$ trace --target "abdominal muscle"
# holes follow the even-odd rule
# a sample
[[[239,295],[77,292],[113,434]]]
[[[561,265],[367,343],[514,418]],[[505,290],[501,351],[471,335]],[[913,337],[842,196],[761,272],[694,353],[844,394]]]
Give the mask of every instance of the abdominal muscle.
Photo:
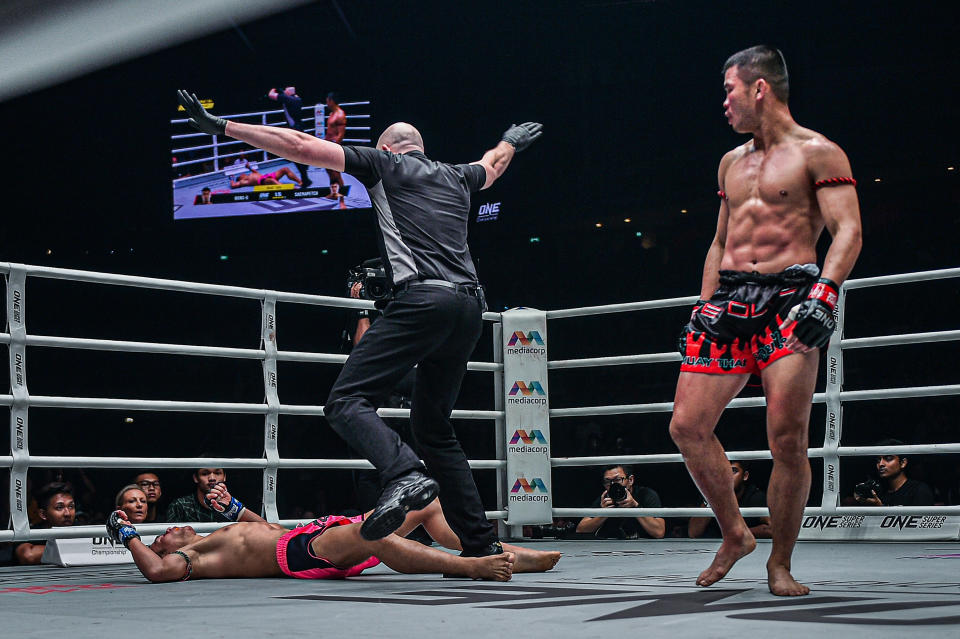
[[[824,226],[817,211],[793,207],[773,206],[757,198],[752,198],[729,212],[725,245],[720,269],[746,272],[777,273],[794,264],[816,263],[816,242]]]

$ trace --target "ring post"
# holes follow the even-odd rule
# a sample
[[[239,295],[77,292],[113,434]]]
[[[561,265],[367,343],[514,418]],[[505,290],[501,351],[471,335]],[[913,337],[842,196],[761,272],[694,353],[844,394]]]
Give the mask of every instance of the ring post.
[[[839,503],[840,462],[838,451],[842,432],[842,410],[841,395],[843,380],[843,360],[841,344],[843,333],[844,310],[846,291],[845,286],[840,286],[837,303],[834,309],[835,328],[827,348],[826,365],[826,424],[824,440],[822,508],[835,511]]]
[[[17,265],[12,265],[6,278],[7,330],[10,336],[9,350],[10,384],[12,399],[10,411],[10,431],[13,462],[10,471],[10,489],[9,499],[12,525],[15,538],[25,538],[30,531],[29,519],[27,511],[29,497],[26,493],[27,487],[27,474],[30,458],[28,446],[28,416],[29,396],[26,379],[25,279],[27,270]]]
[[[503,347],[505,435],[507,470],[507,485],[511,486],[507,500],[507,524],[514,526],[528,524],[548,524],[552,522],[552,491],[547,364],[547,317],[545,312],[522,308],[505,311],[502,315],[502,339],[507,336]]]
[[[264,452],[267,462],[263,475],[263,516],[271,523],[279,520],[276,495],[277,489],[277,477],[279,462],[278,445],[277,441],[280,403],[278,398],[276,320],[276,294],[267,294],[262,303],[262,324],[261,345],[265,352],[263,364],[264,379],[267,408],[265,419]]]

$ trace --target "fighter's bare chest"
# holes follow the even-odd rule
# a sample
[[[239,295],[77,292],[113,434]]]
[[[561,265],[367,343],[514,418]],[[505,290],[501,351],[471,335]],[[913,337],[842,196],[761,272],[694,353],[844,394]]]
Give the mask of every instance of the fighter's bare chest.
[[[782,150],[746,152],[731,164],[725,175],[723,189],[731,206],[735,207],[751,200],[759,200],[772,205],[808,200],[811,187],[811,183],[805,160],[801,153],[795,149]]]

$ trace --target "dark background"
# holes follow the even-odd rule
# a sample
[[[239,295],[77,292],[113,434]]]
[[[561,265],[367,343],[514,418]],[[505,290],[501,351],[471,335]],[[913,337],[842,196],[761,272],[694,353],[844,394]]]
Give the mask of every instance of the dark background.
[[[837,2],[827,4],[632,2],[578,1],[543,3],[343,2],[341,15],[324,0],[137,59],[0,104],[8,160],[0,257],[4,261],[343,296],[346,270],[376,252],[370,211],[175,221],[171,213],[169,120],[176,115],[175,88],[189,88],[229,109],[250,104],[271,87],[294,84],[307,104],[336,89],[345,100],[371,99],[374,133],[395,120],[411,121],[423,132],[428,156],[452,162],[475,161],[513,121],[541,120],[546,134],[473,204],[502,201],[500,220],[471,226],[471,247],[494,310],[520,305],[548,309],[692,295],[698,290],[703,259],[717,220],[716,166],[723,153],[746,139],[730,130],[722,116],[721,66],[729,54],[762,41],[782,48],[791,71],[791,110],[797,121],[826,135],[846,149],[859,184],[865,244],[853,278],[958,266],[958,159],[956,4]],[[257,348],[260,306],[253,302],[30,279],[26,291],[30,333]],[[258,362],[30,348],[27,379],[31,394],[243,402],[262,402],[262,375]],[[261,456],[261,417],[141,412],[127,425],[127,412],[31,410],[30,449],[34,455]],[[550,359],[669,351],[688,310],[676,309],[551,322]],[[957,280],[939,282],[850,293],[847,336],[956,329]],[[956,398],[850,403],[844,412],[843,444],[869,444],[889,435],[914,443],[956,441]],[[670,401],[676,377],[675,364],[558,371],[551,375],[551,407]],[[845,389],[957,383],[956,342],[849,351]],[[669,414],[553,420],[553,455],[675,452],[666,430]],[[279,345],[283,349],[338,353],[347,316],[341,311],[279,305]],[[281,517],[297,506],[319,511],[347,509],[356,503],[347,471],[281,472]],[[281,418],[281,456],[333,458],[350,454],[320,418]],[[322,404],[337,371],[326,365],[280,364],[280,397],[284,403]],[[725,414],[718,431],[728,450],[765,448],[762,410],[746,409]],[[698,496],[681,465],[644,466],[637,480],[658,490],[666,506],[692,503]],[[555,505],[586,505],[599,493],[598,468],[555,471]],[[456,425],[471,459],[494,457],[492,423],[471,421]],[[912,470],[944,491],[957,480],[954,456],[917,460]],[[489,374],[469,373],[458,408],[493,408]],[[90,471],[98,492],[86,507],[104,512],[129,472]],[[237,495],[256,505],[261,481],[255,471],[229,471]],[[841,475],[846,493],[871,470],[870,460],[846,460]],[[167,500],[191,487],[185,472],[162,471]],[[823,445],[823,406],[814,406],[810,444]],[[488,509],[496,505],[491,472],[477,471]],[[474,359],[492,358],[488,326]],[[770,467],[758,462],[753,478],[764,486]],[[820,463],[814,459],[814,501],[819,503]]]

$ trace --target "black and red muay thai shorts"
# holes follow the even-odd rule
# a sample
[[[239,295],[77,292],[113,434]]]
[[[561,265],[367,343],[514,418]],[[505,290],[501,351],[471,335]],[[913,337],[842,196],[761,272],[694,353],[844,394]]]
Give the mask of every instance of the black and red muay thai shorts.
[[[816,264],[792,265],[780,273],[767,274],[720,270],[720,285],[710,300],[698,304],[679,338],[679,350],[682,357],[681,371],[722,374],[758,374],[775,361],[794,352],[783,345],[792,333],[793,324],[782,331],[778,328],[784,321],[792,307],[803,302],[820,274]]]

